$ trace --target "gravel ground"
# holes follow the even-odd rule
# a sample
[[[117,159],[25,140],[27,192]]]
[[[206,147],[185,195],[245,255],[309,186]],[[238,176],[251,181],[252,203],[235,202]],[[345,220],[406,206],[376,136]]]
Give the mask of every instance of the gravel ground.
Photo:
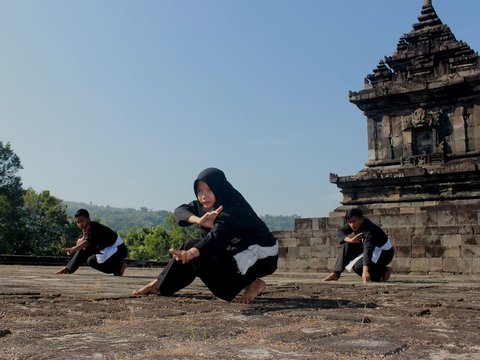
[[[390,282],[364,285],[356,275],[346,274],[340,281],[325,283],[320,280],[326,274],[276,274],[266,279],[268,286],[265,292],[251,304],[228,303],[213,297],[199,281],[172,297],[147,296],[133,298],[130,293],[157,275],[158,269],[127,269],[124,278],[108,276],[83,267],[74,275],[52,275],[57,267],[0,265],[0,359],[262,359],[463,359],[480,359],[480,343],[478,339],[480,320],[480,277],[456,276],[419,276],[393,275]]]

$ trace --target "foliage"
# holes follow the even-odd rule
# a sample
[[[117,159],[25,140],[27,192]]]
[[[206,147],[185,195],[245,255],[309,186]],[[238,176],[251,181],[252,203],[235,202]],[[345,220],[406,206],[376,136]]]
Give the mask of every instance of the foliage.
[[[50,195],[49,191],[44,191],[37,194],[33,189],[29,189],[25,192],[24,201],[24,221],[26,238],[29,239],[27,248],[22,249],[24,254],[48,255],[63,255],[62,250],[78,231],[73,223],[68,217],[61,200]]]
[[[129,250],[129,258],[134,259],[163,259],[169,256],[168,249],[173,248],[179,249],[186,240],[199,237],[199,228],[194,226],[183,228],[176,224],[173,214],[170,213],[167,217],[165,226],[158,226],[149,228],[145,227],[141,229],[136,228],[132,228],[126,231],[120,232],[120,236],[123,238]]]
[[[91,214],[92,218],[101,223],[117,231],[126,231],[132,228],[136,228],[141,229],[145,227],[149,228],[164,224],[167,216],[170,212],[162,210],[158,211],[148,210],[145,206],[138,210],[131,208],[117,208],[109,206],[100,206],[79,202],[63,201],[67,208],[67,214],[72,217],[78,209],[83,208],[87,209]]]
[[[22,221],[23,192],[21,179],[18,173],[22,168],[20,159],[14,152],[9,143],[4,144],[0,141],[0,253],[9,253],[23,246]]]

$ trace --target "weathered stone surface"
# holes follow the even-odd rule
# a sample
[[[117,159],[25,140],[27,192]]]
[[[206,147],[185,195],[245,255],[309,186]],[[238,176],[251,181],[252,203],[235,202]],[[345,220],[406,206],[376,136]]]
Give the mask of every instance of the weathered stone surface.
[[[109,276],[82,267],[75,275],[53,276],[54,267],[0,266],[0,312],[2,328],[12,333],[0,337],[0,359],[215,359],[222,360],[257,359],[272,360],[313,359],[476,359],[478,355],[478,318],[480,291],[480,276],[409,276],[393,274],[390,283],[372,283],[365,286],[356,274],[344,273],[339,281],[330,283],[320,281],[327,273],[313,274],[281,273],[265,278],[267,287],[263,294],[250,304],[229,303],[216,299],[198,280],[172,297],[149,296],[141,297],[130,296],[131,291],[157,276],[159,269],[127,269],[124,277]]]

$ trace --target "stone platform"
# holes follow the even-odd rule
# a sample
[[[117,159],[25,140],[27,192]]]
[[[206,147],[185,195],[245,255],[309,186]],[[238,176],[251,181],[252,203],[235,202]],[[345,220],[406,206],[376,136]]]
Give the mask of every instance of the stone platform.
[[[346,274],[337,282],[325,283],[320,280],[325,274],[307,274],[279,273],[266,279],[269,287],[253,304],[228,303],[214,298],[200,282],[196,282],[174,297],[167,298],[158,296],[132,297],[131,292],[157,275],[158,269],[129,268],[122,278],[105,275],[83,267],[75,275],[52,275],[57,267],[0,265],[0,359],[258,359],[463,359],[480,359],[478,332],[480,309],[480,276],[419,276],[393,275],[389,283],[363,285],[356,275]]]

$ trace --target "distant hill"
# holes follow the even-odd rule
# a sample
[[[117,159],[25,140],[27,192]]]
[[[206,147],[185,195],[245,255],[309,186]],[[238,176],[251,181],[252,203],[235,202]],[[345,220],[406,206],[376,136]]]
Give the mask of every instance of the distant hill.
[[[153,227],[164,224],[167,216],[169,212],[164,210],[156,211],[151,211],[145,208],[139,210],[131,208],[118,208],[107,206],[101,206],[79,202],[67,201],[63,201],[67,208],[67,214],[73,217],[76,211],[81,208],[85,208],[90,212],[92,219],[100,222],[110,227],[116,231],[124,231],[135,227],[139,228],[148,227]]]
[[[139,228],[148,227],[153,227],[163,225],[169,212],[164,210],[155,211],[144,208],[139,209],[129,208],[117,208],[109,206],[101,206],[79,202],[67,201],[62,201],[66,206],[66,211],[69,216],[73,217],[76,211],[81,208],[85,208],[90,212],[92,219],[100,222],[110,227],[116,231],[124,231],[135,227]],[[296,215],[286,216],[282,215],[278,216],[268,215],[261,216],[271,231],[288,231],[294,229],[294,219],[300,217]]]

